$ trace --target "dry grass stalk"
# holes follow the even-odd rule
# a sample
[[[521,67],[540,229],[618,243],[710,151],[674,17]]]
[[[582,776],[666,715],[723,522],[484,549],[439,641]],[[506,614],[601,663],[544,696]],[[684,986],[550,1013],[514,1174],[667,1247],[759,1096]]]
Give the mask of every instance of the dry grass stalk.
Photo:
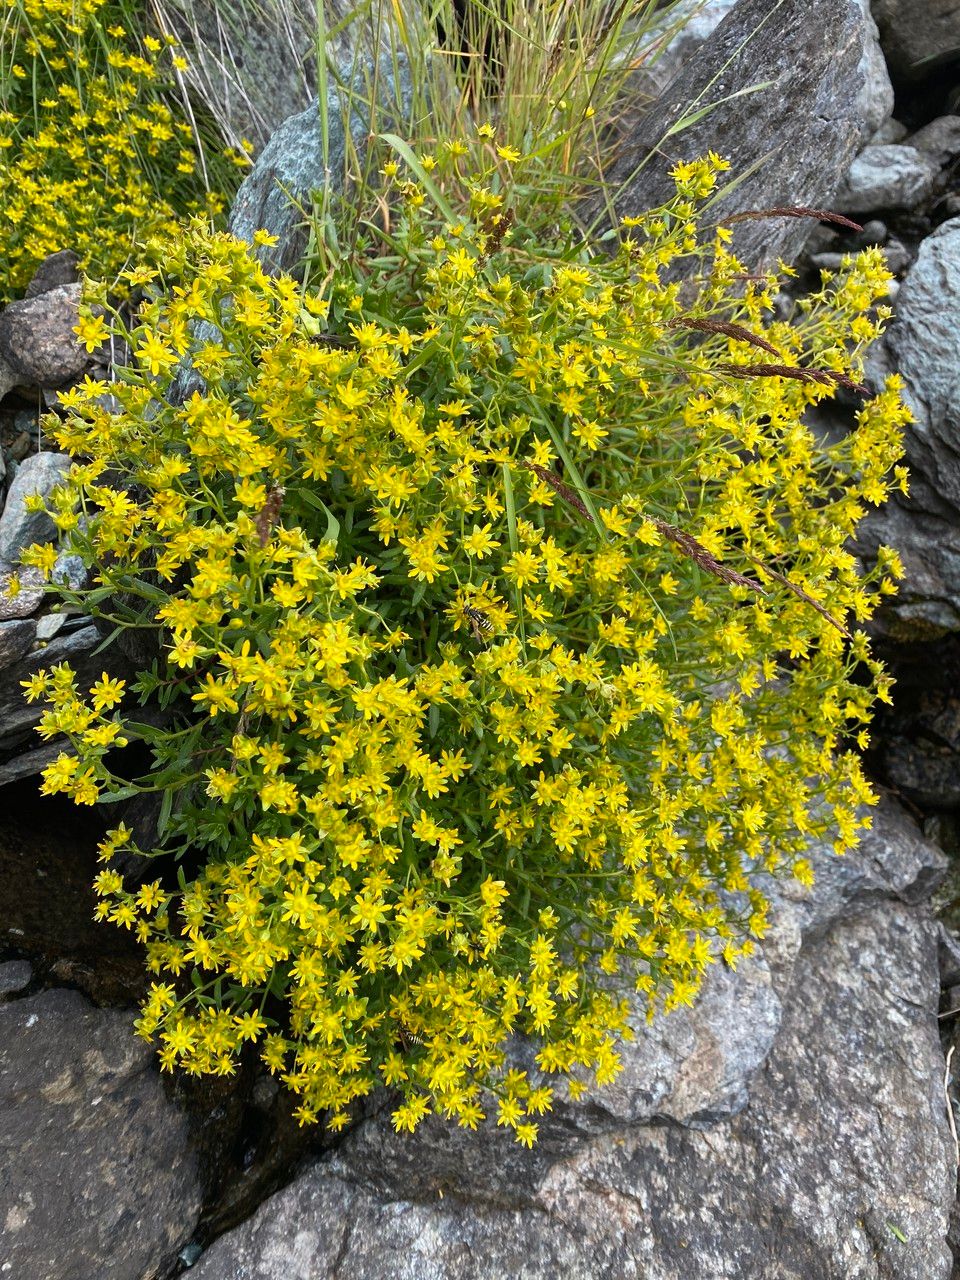
[[[800,206],[788,206],[757,210],[743,211],[730,215],[717,225],[726,226],[742,221],[775,217],[810,218],[831,223],[859,232],[864,229],[860,224],[844,216],[831,211]]]
[[[706,319],[698,319],[686,316],[682,316],[671,323],[671,327],[690,329],[709,334],[721,334],[735,340],[752,344],[776,356],[780,355],[778,349],[765,339],[742,326],[732,323]]]
[[[764,377],[782,377],[810,383],[829,386],[839,386],[865,396],[873,395],[871,391],[865,384],[856,382],[848,376],[832,370],[814,369],[778,364],[759,364],[742,366],[724,363],[715,365],[714,370],[741,378]]]
[[[744,587],[761,595],[765,595],[766,591],[758,581],[738,573],[720,563],[696,538],[664,520],[656,518],[653,523],[660,533],[679,548],[685,554],[706,571],[730,585]]]
[[[852,635],[846,627],[840,622],[819,602],[785,576],[751,555],[750,559],[762,570],[789,590],[798,598],[812,607],[844,636],[848,640],[852,639]]]
[[[551,488],[566,502],[573,507],[581,514],[589,519],[589,511],[575,490],[571,488],[553,472],[546,468],[530,462],[523,462],[523,466],[534,473],[540,480]]]
[[[285,491],[283,487],[277,486],[270,490],[265,503],[256,518],[255,525],[261,547],[265,547],[278,521]]]

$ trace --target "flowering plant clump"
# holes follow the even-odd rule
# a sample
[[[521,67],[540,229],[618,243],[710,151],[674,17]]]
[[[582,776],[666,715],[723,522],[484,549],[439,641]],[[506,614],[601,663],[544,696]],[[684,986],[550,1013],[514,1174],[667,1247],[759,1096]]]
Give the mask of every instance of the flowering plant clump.
[[[0,0],[3,54],[0,66],[0,239],[4,245],[0,299],[8,299],[22,291],[40,262],[51,253],[67,248],[77,251],[83,270],[111,277],[130,259],[135,240],[174,229],[176,219],[192,209],[221,210],[223,194],[207,194],[199,175],[195,132],[189,123],[177,119],[164,95],[171,76],[183,62],[169,38],[142,37],[123,25],[124,6],[104,0]],[[227,162],[210,155],[217,181],[228,191]]]
[[[72,744],[45,772],[44,788],[89,805],[152,790],[162,797],[155,879],[131,886],[114,859],[137,845],[122,823],[103,841],[98,916],[137,932],[156,978],[138,1024],[167,1068],[230,1074],[247,1044],[300,1096],[299,1119],[345,1125],[350,1103],[383,1083],[400,1091],[394,1124],[410,1131],[431,1111],[476,1127],[494,1097],[497,1119],[528,1144],[560,1083],[572,1093],[612,1079],[635,1002],[652,1012],[691,1002],[709,963],[746,954],[766,927],[759,873],[783,871],[808,881],[807,842],[829,834],[839,853],[855,844],[872,793],[851,750],[889,686],[860,629],[898,569],[892,552],[865,576],[845,547],[866,507],[885,499],[906,415],[895,380],[862,407],[850,436],[830,444],[805,425],[804,410],[860,376],[863,347],[879,332],[886,278],[879,251],[862,254],[787,321],[769,320],[774,279],[744,281],[723,229],[701,243],[696,216],[724,164],[715,157],[676,168],[676,199],[628,225],[616,253],[591,252],[561,231],[552,245],[528,237],[508,186],[460,173],[456,143],[406,169],[391,161],[393,223],[316,290],[264,274],[248,246],[197,225],[136,281],[154,290],[128,339],[133,362],[112,385],[90,381],[62,396],[68,416],[47,428],[77,462],[51,504],[58,528],[95,573],[90,588],[63,596],[117,628],[154,629],[159,657],[130,687],[107,675],[87,691],[65,663],[27,681],[28,697],[47,701],[39,732]],[[113,749],[138,739],[153,749],[153,774],[131,782]],[[534,1037],[537,1071],[520,1070],[506,1055],[513,1033]],[[204,384],[185,400],[170,391],[187,353]],[[665,281],[665,268],[692,256],[698,288]],[[137,722],[136,702],[166,707],[166,724]],[[108,323],[91,309],[80,329],[95,344]],[[54,549],[36,546],[23,561],[49,573]],[[202,320],[218,335],[197,345],[191,334]]]

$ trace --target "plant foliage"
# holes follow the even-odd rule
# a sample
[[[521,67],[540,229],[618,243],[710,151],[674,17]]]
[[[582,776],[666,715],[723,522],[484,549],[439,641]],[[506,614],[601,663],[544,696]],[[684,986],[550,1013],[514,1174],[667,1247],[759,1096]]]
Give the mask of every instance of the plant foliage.
[[[127,4],[96,0],[0,0],[0,240],[4,244],[0,277],[0,301],[20,294],[47,255],[68,248],[77,252],[82,270],[111,279],[130,259],[136,240],[175,230],[178,220],[191,210],[221,211],[232,184],[226,157],[207,156],[214,188],[200,179],[196,130],[177,116],[166,99],[182,60],[169,39],[142,33]]]
[[[557,1091],[612,1079],[632,1011],[689,1004],[712,961],[736,962],[765,930],[764,875],[781,871],[808,881],[811,839],[852,847],[872,797],[852,746],[889,686],[861,628],[898,569],[892,552],[865,575],[846,547],[864,511],[901,483],[898,427],[907,419],[895,379],[860,408],[856,430],[833,444],[807,426],[806,410],[861,377],[863,348],[879,331],[886,280],[880,251],[864,253],[786,320],[772,318],[774,278],[746,279],[722,227],[703,237],[696,220],[724,165],[715,157],[676,168],[677,196],[667,207],[627,220],[616,252],[591,251],[560,226],[551,242],[526,228],[521,156],[486,133],[484,170],[463,169],[464,143],[386,164],[391,225],[315,290],[265,275],[248,246],[199,226],[126,276],[146,296],[128,340],[133,360],[112,385],[91,381],[61,396],[67,416],[47,428],[76,462],[51,505],[61,534],[94,572],[90,588],[61,595],[114,628],[155,633],[158,659],[129,686],[108,675],[87,690],[64,663],[27,681],[28,696],[47,701],[39,731],[71,744],[45,772],[44,789],[93,805],[148,791],[162,798],[157,846],[139,850],[122,822],[102,844],[98,916],[138,933],[155,979],[138,1025],[169,1069],[230,1074],[247,1045],[300,1096],[299,1119],[345,1124],[350,1104],[383,1083],[400,1091],[394,1123],[408,1130],[433,1111],[475,1127],[490,1109],[527,1144]],[[153,751],[152,773],[131,781],[115,748],[139,740]],[[133,850],[158,858],[156,879],[131,885],[116,860]],[[92,297],[79,331],[94,346],[109,331],[103,292]],[[515,1032],[534,1038],[537,1064],[521,1070],[508,1051]],[[205,383],[184,401],[175,392],[187,356]],[[36,546],[23,563],[49,575],[57,552]],[[139,722],[136,703],[165,709],[166,721]]]

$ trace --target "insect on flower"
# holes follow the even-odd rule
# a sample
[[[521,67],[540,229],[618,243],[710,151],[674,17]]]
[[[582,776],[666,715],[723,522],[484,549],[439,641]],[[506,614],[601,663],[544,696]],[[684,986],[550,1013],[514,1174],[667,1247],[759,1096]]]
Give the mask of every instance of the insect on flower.
[[[464,613],[471,625],[471,629],[476,640],[481,643],[485,634],[489,634],[492,630],[492,624],[487,616],[480,610],[467,604],[464,608]]]
[[[414,1032],[402,1025],[397,1026],[397,1039],[404,1053],[410,1054],[415,1048],[424,1046],[424,1039],[423,1035]]]

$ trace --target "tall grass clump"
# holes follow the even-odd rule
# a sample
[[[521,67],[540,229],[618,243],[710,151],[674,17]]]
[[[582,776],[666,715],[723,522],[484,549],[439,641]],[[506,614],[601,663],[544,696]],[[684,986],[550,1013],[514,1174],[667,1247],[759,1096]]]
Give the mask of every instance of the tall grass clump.
[[[342,125],[358,114],[370,125],[358,148],[348,126],[345,165],[319,193],[322,221],[330,216],[337,190],[348,189],[339,231],[352,244],[351,211],[358,195],[375,199],[380,157],[368,142],[384,131],[398,132],[415,152],[450,137],[462,138],[476,163],[482,164],[479,124],[493,124],[500,139],[518,148],[540,167],[536,208],[546,219],[575,195],[600,186],[614,144],[613,119],[625,105],[636,105],[635,70],[653,61],[690,10],[690,5],[657,4],[652,0],[493,0],[492,4],[457,0],[322,0],[241,0],[198,7],[190,0],[149,0],[161,28],[181,33],[191,55],[183,79],[219,118],[224,103],[235,104],[224,126],[234,147],[241,144],[240,121],[262,142],[279,122],[269,90],[249,69],[263,63],[265,46],[270,46],[268,82],[281,85],[285,105],[299,94],[298,110],[318,96],[321,129],[330,130],[329,103]]]

